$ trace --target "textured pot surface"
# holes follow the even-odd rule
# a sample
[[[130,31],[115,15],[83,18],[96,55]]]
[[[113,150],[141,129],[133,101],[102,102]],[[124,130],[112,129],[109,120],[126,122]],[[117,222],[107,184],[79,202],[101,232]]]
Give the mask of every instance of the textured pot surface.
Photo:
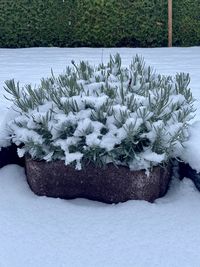
[[[91,164],[81,171],[76,170],[70,166],[65,166],[63,161],[48,162],[31,160],[27,158],[26,161],[26,168],[27,180],[32,190],[38,195],[43,195],[53,197],[58,197],[66,199],[81,197],[104,202],[109,203],[116,203],[134,199],[146,200],[151,202],[165,194],[167,190],[171,176],[171,167],[169,164],[166,168],[160,167],[155,167],[148,177],[144,171],[131,171],[126,167],[120,166],[117,168],[112,164],[108,164],[106,168],[98,168]]]

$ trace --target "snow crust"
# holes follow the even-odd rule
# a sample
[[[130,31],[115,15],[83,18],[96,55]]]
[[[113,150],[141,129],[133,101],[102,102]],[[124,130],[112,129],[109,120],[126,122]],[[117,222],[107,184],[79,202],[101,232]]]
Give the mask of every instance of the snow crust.
[[[200,256],[198,251],[200,240],[200,217],[199,212],[200,194],[189,179],[185,179],[181,182],[175,179],[168,194],[163,198],[158,200],[153,204],[142,201],[131,201],[116,205],[109,205],[82,199],[73,200],[69,201],[36,196],[31,192],[25,179],[24,169],[15,165],[10,165],[0,169],[0,238],[1,242],[0,251],[0,267],[7,267],[72,267],[133,267],[156,267],[199,267]]]
[[[188,141],[184,143],[184,147],[181,150],[181,157],[186,163],[190,163],[188,164],[199,173],[200,171],[200,121],[197,121],[191,125],[189,129],[189,139]]]

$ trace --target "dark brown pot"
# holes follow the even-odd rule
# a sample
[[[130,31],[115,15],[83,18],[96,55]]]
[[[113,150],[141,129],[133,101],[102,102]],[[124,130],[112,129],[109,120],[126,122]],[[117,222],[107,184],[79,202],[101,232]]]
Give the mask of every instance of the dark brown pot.
[[[33,192],[38,195],[68,199],[77,198],[86,198],[107,203],[115,203],[122,202],[133,199],[146,200],[152,202],[166,193],[171,177],[171,166],[163,167],[154,167],[149,176],[145,175],[145,171],[131,171],[126,167],[120,166],[117,168],[112,164],[108,164],[106,168],[98,168],[91,164],[81,171],[76,170],[71,166],[65,166],[63,161],[46,162],[42,161],[37,161],[27,158],[26,159],[26,166],[27,180]]]

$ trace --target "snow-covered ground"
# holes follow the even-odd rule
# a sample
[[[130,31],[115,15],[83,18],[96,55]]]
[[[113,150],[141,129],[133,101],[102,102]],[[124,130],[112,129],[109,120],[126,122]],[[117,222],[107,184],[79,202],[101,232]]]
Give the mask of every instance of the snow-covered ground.
[[[200,194],[188,178],[180,182],[175,178],[167,195],[153,204],[141,201],[130,201],[126,203],[115,205],[108,205],[81,199],[67,201],[35,196],[30,190],[26,182],[23,168],[13,165],[4,167],[0,171],[0,267],[84,267],[141,267],[145,266],[178,267],[199,267],[200,257],[199,249],[200,239],[200,217],[199,212]],[[28,83],[37,84],[41,77],[50,75],[51,67],[56,75],[63,71],[73,58],[76,62],[84,58],[92,63],[106,62],[110,54],[120,53],[122,57],[122,62],[126,65],[130,63],[131,59],[136,53],[144,56],[147,63],[155,67],[156,71],[166,74],[174,74],[178,72],[189,72],[191,77],[191,86],[193,94],[196,99],[195,105],[197,109],[196,121],[200,119],[200,84],[198,80],[200,76],[200,47],[187,48],[129,49],[125,48],[117,49],[93,49],[87,48],[75,49],[43,48],[9,50],[10,49],[0,49],[0,121],[4,120],[4,115],[10,103],[4,99],[3,84],[5,80],[14,78],[23,84]],[[193,148],[198,147],[198,139],[197,135],[200,130],[198,122],[194,128],[196,141],[192,143]],[[190,149],[190,156],[198,158],[198,154],[192,154]]]

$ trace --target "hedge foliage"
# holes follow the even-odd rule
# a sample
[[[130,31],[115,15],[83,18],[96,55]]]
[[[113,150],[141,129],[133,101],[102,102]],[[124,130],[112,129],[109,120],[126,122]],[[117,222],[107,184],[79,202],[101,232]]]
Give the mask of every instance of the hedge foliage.
[[[143,47],[162,46],[167,46],[167,0],[69,0],[0,0],[0,47],[19,47],[42,46],[123,46],[139,46]],[[177,0],[173,2],[173,12],[174,32],[173,39],[174,45],[186,46],[195,45],[200,45],[200,7],[199,0]]]

